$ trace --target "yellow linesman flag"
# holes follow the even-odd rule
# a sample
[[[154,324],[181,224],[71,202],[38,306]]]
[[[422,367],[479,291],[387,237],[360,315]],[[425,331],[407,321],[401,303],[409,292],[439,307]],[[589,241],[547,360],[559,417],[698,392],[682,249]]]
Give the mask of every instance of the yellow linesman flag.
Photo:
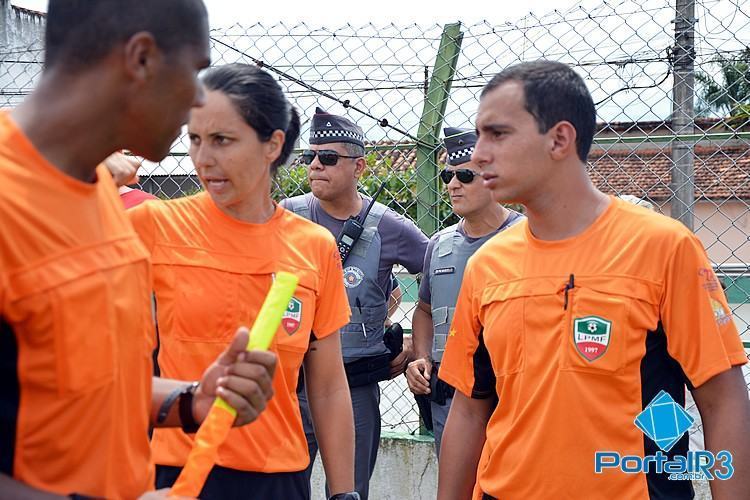
[[[219,447],[226,438],[236,417],[236,410],[218,396],[195,436],[193,448],[190,453],[185,466],[170,492],[170,496],[198,497],[215,462]],[[298,283],[298,279],[295,275],[284,272],[278,272],[253,325],[250,332],[247,350],[268,350]]]

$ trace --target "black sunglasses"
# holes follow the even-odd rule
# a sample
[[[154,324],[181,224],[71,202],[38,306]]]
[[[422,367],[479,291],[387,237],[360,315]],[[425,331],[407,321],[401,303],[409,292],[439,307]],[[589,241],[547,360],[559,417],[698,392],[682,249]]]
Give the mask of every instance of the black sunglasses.
[[[317,151],[311,150],[304,150],[300,155],[301,162],[306,165],[310,165],[314,160],[317,155],[321,164],[325,166],[335,166],[340,158],[345,158],[352,159],[359,158],[359,156],[348,156],[342,155],[333,150],[321,150]]]
[[[440,177],[442,181],[446,184],[450,183],[455,175],[460,183],[466,184],[470,183],[477,177],[481,175],[469,169],[461,169],[451,170],[445,169],[440,172]]]

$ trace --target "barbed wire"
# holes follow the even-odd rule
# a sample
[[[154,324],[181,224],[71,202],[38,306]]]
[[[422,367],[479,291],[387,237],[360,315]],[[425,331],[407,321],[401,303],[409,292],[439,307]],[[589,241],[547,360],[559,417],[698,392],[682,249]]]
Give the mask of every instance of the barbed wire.
[[[348,100],[342,100],[327,91],[321,90],[263,61],[252,56],[211,36],[212,41],[234,51],[238,52],[252,61],[259,67],[267,69],[286,79],[304,87],[310,91],[325,97],[340,104],[345,108],[350,109],[377,122],[382,128],[390,128],[396,131],[420,144],[424,143],[409,133],[389,123],[386,118],[377,118],[367,111],[353,104]]]

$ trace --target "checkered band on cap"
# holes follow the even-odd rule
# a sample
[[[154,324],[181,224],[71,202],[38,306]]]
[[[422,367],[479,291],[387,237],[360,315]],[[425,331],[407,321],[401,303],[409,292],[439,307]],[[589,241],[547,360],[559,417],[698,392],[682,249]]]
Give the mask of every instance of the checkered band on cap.
[[[456,166],[470,161],[477,142],[477,136],[474,130],[470,129],[464,129],[449,127],[444,128],[445,137],[444,141],[447,152],[447,163],[451,165]]]
[[[449,162],[452,163],[457,160],[459,160],[467,157],[470,158],[474,151],[474,146],[466,148],[450,153],[448,157]]]
[[[353,131],[345,130],[318,130],[313,132],[311,135],[312,138],[335,138],[352,139],[360,142],[364,142],[364,137],[360,134]]]
[[[310,144],[314,144],[319,145],[331,143],[350,143],[364,147],[364,133],[359,126],[345,117],[331,114],[316,106],[316,111],[312,119],[310,131]]]

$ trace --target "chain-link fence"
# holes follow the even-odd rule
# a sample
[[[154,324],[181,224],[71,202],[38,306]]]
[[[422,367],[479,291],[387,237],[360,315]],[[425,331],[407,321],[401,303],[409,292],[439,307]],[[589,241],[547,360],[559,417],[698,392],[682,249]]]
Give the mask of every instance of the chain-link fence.
[[[315,105],[348,116],[363,128],[367,137],[369,174],[362,180],[362,190],[372,194],[382,181],[388,182],[380,200],[415,221],[429,235],[455,221],[437,176],[445,157],[441,146],[442,126],[473,127],[480,90],[492,75],[515,62],[545,58],[568,63],[584,78],[596,102],[600,124],[589,160],[592,179],[606,193],[633,195],[650,201],[659,212],[679,218],[700,236],[725,287],[739,331],[750,342],[750,59],[750,7],[741,0],[612,0],[587,8],[578,7],[537,17],[532,15],[513,23],[461,25],[346,25],[335,29],[298,24],[235,26],[211,31],[213,65],[240,62],[261,65],[276,76],[303,118],[302,147],[306,142]],[[6,10],[6,17],[16,29],[3,32],[0,66],[0,106],[14,106],[33,86],[41,68],[40,33],[17,29],[28,13]],[[175,144],[171,155],[159,164],[145,164],[141,187],[164,198],[179,196],[199,189],[188,154],[185,136]],[[381,406],[384,430],[416,432],[419,426],[413,402],[402,378],[384,383]],[[280,198],[308,191],[305,168],[294,161],[277,176],[276,195]],[[409,328],[417,294],[417,277],[397,272],[404,298],[394,318]]]

